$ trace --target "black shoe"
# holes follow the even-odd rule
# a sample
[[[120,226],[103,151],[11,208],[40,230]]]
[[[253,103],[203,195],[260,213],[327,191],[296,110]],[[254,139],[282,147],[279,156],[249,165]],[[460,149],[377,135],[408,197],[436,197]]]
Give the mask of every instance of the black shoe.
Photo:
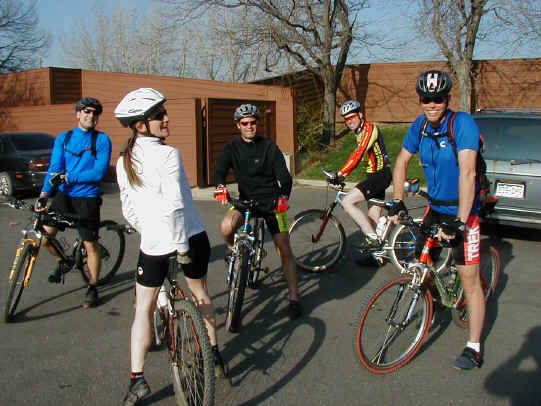
[[[303,310],[301,305],[298,301],[294,300],[290,300],[289,303],[287,311],[289,318],[292,320],[298,319],[303,313]]]
[[[476,367],[479,368],[482,366],[483,360],[482,355],[471,348],[466,347],[461,354],[454,363],[454,368],[462,370],[470,370]]]
[[[227,369],[228,371],[227,365],[224,361],[218,349],[213,349],[214,360],[215,370],[215,377],[219,378],[223,378],[227,377]]]
[[[88,285],[88,288],[86,293],[85,296],[83,304],[83,308],[87,308],[94,307],[97,305],[98,301],[98,294],[97,287],[92,285]]]
[[[144,377],[137,380],[134,384],[130,384],[130,388],[129,388],[128,392],[124,398],[123,403],[124,406],[132,406],[136,405],[138,401],[144,398],[150,394],[151,390]]]
[[[57,267],[48,277],[48,282],[51,283],[60,283],[62,280],[63,271],[62,273],[62,267],[61,263],[58,263]]]
[[[363,242],[362,240],[360,246],[361,250],[365,250],[376,251],[381,250],[383,246],[383,242],[379,239],[373,239],[369,237],[366,236]]]

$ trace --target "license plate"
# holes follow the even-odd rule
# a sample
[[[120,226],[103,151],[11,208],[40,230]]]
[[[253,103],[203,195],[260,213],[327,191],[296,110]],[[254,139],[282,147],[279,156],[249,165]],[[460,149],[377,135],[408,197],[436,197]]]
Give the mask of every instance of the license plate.
[[[501,197],[524,199],[525,192],[525,188],[524,184],[508,183],[502,183],[500,182],[496,184],[496,188],[495,195]]]

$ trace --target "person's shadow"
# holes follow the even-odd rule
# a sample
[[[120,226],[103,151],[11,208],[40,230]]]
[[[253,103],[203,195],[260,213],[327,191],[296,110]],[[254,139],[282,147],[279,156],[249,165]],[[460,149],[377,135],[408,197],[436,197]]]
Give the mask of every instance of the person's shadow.
[[[541,387],[540,383],[541,371],[541,325],[531,329],[527,335],[526,339],[517,353],[504,363],[494,370],[488,377],[485,382],[485,388],[491,393],[504,398],[510,398],[512,406],[541,405]]]

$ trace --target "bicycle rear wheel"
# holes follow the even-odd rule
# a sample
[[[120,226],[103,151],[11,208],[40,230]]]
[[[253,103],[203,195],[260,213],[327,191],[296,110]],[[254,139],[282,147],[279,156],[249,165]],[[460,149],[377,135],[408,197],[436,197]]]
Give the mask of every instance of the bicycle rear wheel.
[[[488,302],[491,297],[496,293],[501,271],[501,263],[498,251],[493,247],[483,248],[482,246],[481,251],[480,278],[482,287],[485,295],[485,300]],[[458,326],[465,329],[469,326],[467,314],[466,301],[464,295],[452,313],[453,319]]]
[[[188,300],[183,299],[174,301],[176,315],[173,320],[173,330],[171,334],[172,341],[171,358],[171,370],[176,401],[179,406],[210,406],[214,404],[215,388],[214,358],[202,316],[196,306]]]
[[[100,223],[98,243],[101,251],[101,269],[98,284],[103,285],[107,283],[114,277],[122,262],[125,249],[125,236],[119,225],[115,222],[111,220],[105,220]],[[77,252],[76,262],[81,272],[83,279],[88,283],[89,279],[86,250],[82,242]]]
[[[422,288],[413,288],[409,285],[412,279],[409,275],[391,281],[382,286],[368,301],[361,314],[355,337],[355,348],[362,364],[370,371],[377,374],[390,373],[406,365],[419,351],[428,333],[432,319],[433,309],[432,296],[430,291]]]
[[[240,324],[241,316],[241,312],[249,270],[249,263],[248,265],[249,253],[248,248],[241,240],[240,242],[237,255],[234,257],[233,272],[233,278],[229,288],[229,292],[227,312],[225,324],[227,330],[231,332],[237,332]]]
[[[393,247],[391,251],[391,259],[394,265],[400,270],[407,268],[408,264],[415,259],[415,247],[417,239],[417,230],[412,226],[401,224],[396,227],[391,236],[390,245]],[[431,257],[434,262],[435,271],[438,272],[445,267],[446,267],[451,259],[452,249],[448,247],[438,247],[440,246],[431,248]],[[415,219],[416,223],[422,221],[422,219]]]
[[[290,228],[289,233],[291,247],[297,264],[301,269],[312,272],[320,272],[325,271],[337,263],[344,253],[346,236],[343,226],[340,223],[334,216],[329,215],[328,222],[324,225],[325,211],[316,209],[312,209],[299,213]],[[314,241],[314,237],[318,235],[321,231],[322,227],[325,227],[318,241]]]
[[[4,306],[4,321],[7,323],[12,321],[14,317],[16,309],[21,298],[24,288],[25,288],[24,283],[25,276],[32,257],[34,246],[30,241],[25,241],[20,248],[19,248],[13,263],[8,282],[8,292],[5,305]]]

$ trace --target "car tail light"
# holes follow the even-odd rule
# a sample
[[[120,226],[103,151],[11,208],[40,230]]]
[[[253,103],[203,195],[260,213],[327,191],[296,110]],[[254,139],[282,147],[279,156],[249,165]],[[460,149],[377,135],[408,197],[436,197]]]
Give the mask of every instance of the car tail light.
[[[50,161],[48,160],[34,160],[36,161],[31,161],[29,164],[29,169],[33,171],[36,171],[43,172],[47,171]]]

